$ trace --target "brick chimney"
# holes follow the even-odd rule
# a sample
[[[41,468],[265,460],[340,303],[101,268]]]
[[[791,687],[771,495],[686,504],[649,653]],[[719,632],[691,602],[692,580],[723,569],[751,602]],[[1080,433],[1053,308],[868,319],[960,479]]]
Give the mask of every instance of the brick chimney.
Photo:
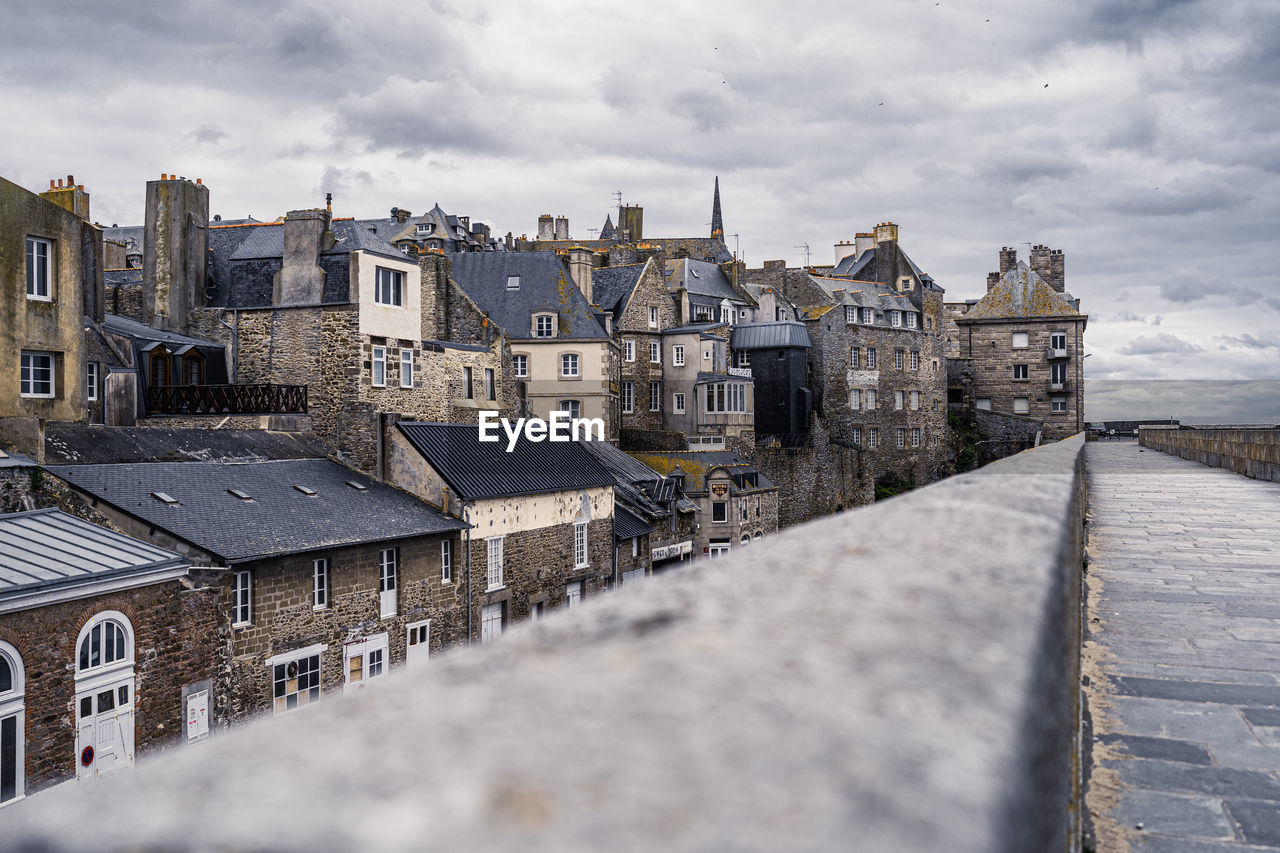
[[[987,292],[990,292],[1001,279],[1001,274],[998,272],[989,272],[987,275]]]
[[[1049,261],[1049,275],[1045,278],[1054,290],[1061,293],[1065,291],[1065,258],[1062,250],[1057,249],[1050,252]]]
[[[288,211],[283,226],[283,267],[276,278],[273,299],[274,305],[316,305],[322,303],[325,274],[318,264],[320,253],[332,245],[332,235],[329,230],[331,213],[322,209]]]
[[[568,221],[567,217],[561,216],[556,216],[554,222],[554,240],[569,240]]]
[[[1047,281],[1049,274],[1049,250],[1046,245],[1038,244],[1032,247],[1030,253],[1029,264],[1030,268]]]
[[[162,174],[161,180],[146,183],[145,216],[142,258],[144,319],[155,328],[178,332],[185,330],[190,309],[204,304],[204,290],[207,285],[209,201],[209,191],[198,178],[195,182],[174,175]]]
[[[1008,247],[1002,247],[999,256],[999,274],[1002,275],[1017,267],[1017,254],[1016,249]]]
[[[567,260],[568,270],[571,278],[589,303],[593,303],[593,273],[596,257],[592,250],[580,246],[570,247]]]
[[[40,193],[41,197],[70,211],[86,221],[90,220],[90,197],[82,185],[75,184],[74,176],[68,174],[65,187],[61,179],[50,179],[50,188]]]
[[[539,215],[538,222],[537,240],[542,241],[549,241],[555,239],[554,224],[554,218],[549,214]]]
[[[876,225],[874,231],[874,242],[877,246],[883,242],[898,242],[898,226],[891,222],[885,222]]]

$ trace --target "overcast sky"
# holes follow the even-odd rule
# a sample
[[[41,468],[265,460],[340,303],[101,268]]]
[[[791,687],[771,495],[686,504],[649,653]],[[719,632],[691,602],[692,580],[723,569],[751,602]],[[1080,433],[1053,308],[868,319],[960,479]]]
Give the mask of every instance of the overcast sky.
[[[1280,3],[1178,0],[766,2],[366,2],[347,3],[146,0],[126,4],[54,2],[7,8],[0,34],[1,174],[35,191],[69,172],[92,193],[93,217],[102,223],[141,224],[144,182],[166,172],[204,178],[216,214],[272,219],[293,208],[318,206],[331,190],[337,215],[377,216],[397,205],[419,213],[433,204],[492,223],[498,233],[534,233],[539,213],[568,215],[572,237],[590,238],[611,210],[615,190],[644,207],[646,235],[681,236],[708,232],[713,178],[720,176],[725,224],[751,267],[776,257],[802,264],[807,242],[815,263],[830,263],[833,243],[886,219],[900,223],[902,245],[956,300],[979,296],[1001,246],[1041,242],[1065,251],[1068,287],[1088,314],[1089,378],[1280,378],[1280,296],[1274,251],[1280,217]]]

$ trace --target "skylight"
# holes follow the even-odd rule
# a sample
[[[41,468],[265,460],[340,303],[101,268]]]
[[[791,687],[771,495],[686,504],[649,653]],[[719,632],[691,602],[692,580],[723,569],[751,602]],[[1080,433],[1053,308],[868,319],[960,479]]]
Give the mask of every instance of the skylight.
[[[506,290],[518,290],[520,285],[520,275],[509,275],[507,279]]]
[[[241,490],[228,488],[227,492],[231,495],[243,501],[249,501],[253,500],[251,495]]]
[[[178,505],[179,501],[166,493],[160,492],[152,492],[150,496],[167,505]]]
[[[308,487],[295,484],[293,488],[304,495],[311,496],[315,496],[318,492]]]
[[[367,491],[367,486],[363,484],[356,481],[345,481],[348,486],[358,491]]]

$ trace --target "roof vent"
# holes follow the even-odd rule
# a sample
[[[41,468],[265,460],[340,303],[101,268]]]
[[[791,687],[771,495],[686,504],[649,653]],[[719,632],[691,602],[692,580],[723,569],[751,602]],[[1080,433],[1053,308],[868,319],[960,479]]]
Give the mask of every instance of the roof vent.
[[[226,489],[227,493],[243,501],[252,501],[253,499],[251,495],[241,490],[235,489]]]
[[[150,496],[167,505],[178,505],[179,501],[166,493],[160,492],[152,492]]]
[[[292,487],[297,491],[307,496],[316,496],[318,492],[308,487],[296,484]]]
[[[345,481],[346,485],[358,491],[367,491],[367,486],[359,482],[355,481]]]
[[[694,269],[691,269],[691,274],[696,278],[700,278],[700,274],[698,270]]]

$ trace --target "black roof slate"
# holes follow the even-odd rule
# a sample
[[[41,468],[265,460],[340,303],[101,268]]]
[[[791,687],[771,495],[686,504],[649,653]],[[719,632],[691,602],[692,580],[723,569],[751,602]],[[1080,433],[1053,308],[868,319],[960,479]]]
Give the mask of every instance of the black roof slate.
[[[615,505],[614,518],[614,537],[619,540],[632,538],[654,532],[655,528],[634,515],[625,508],[619,505]]]
[[[460,530],[467,526],[403,492],[372,480],[323,458],[233,464],[214,462],[182,462],[137,464],[50,466],[48,472],[85,492],[232,564],[269,557]],[[151,496],[153,492],[165,493],[180,502],[171,506]],[[246,502],[226,490],[235,488],[253,497]],[[313,496],[297,491],[296,484],[315,491]],[[353,488],[348,482],[358,482],[364,489]]]
[[[507,440],[500,428],[501,441],[480,443],[477,424],[399,422],[396,427],[462,500],[468,500],[572,490],[613,485],[614,478],[595,457],[577,442],[530,442],[521,437],[510,452],[506,452]]]
[[[603,310],[610,311],[617,317],[624,311],[644,269],[645,263],[611,267],[602,267],[592,271],[592,295],[596,302]]]
[[[136,462],[209,461],[265,461],[271,459],[315,458],[324,459],[328,453],[325,446],[309,434],[290,433],[260,430],[174,429],[155,427],[116,428],[69,422],[48,422],[46,434],[46,464],[100,464]]]
[[[559,315],[558,339],[604,338],[608,336],[581,292],[569,277],[557,256],[551,252],[483,252],[452,254],[452,277],[491,319],[514,339],[530,339],[533,313],[554,312]],[[507,290],[508,276],[520,276],[519,289]]]

